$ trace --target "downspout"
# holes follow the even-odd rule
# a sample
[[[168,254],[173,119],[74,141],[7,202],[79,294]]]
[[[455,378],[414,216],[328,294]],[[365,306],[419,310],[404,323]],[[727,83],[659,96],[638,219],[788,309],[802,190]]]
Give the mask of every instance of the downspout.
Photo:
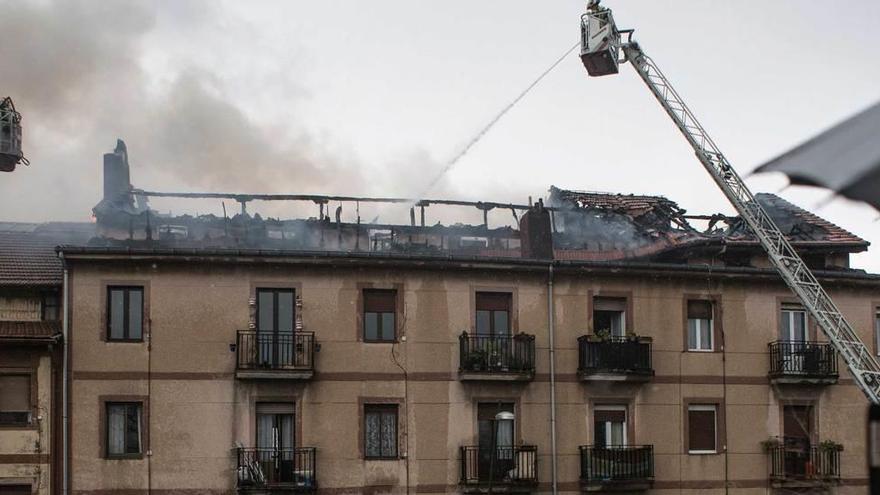
[[[58,255],[62,262],[63,268],[62,299],[62,405],[62,495],[67,495],[69,490],[69,444],[68,435],[69,427],[68,370],[69,350],[68,346],[69,338],[69,273],[66,261],[65,262],[63,252],[59,252]]]
[[[551,452],[552,492],[554,495],[558,493],[557,465],[556,411],[556,387],[555,354],[554,305],[553,292],[553,262],[548,265],[548,319],[549,341],[550,383],[550,418]]]

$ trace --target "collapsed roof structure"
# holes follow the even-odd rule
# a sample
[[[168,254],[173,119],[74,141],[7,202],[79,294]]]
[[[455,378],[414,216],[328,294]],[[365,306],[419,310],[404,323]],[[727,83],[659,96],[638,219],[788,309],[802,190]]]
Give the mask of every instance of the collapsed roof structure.
[[[121,139],[114,151],[104,156],[104,197],[94,209],[97,233],[89,245],[109,247],[153,247],[199,249],[240,249],[404,253],[410,255],[445,255],[597,261],[647,261],[682,264],[707,262],[735,266],[766,266],[760,245],[739,218],[722,215],[691,215],[668,198],[566,190],[552,186],[546,204],[541,200],[531,205],[508,203],[421,199],[279,194],[148,192],[131,186],[128,153]],[[755,197],[815,268],[848,269],[848,254],[866,250],[869,242],[773,194],[760,194]],[[231,216],[208,215],[163,215],[148,207],[150,197],[225,199],[240,203],[240,211]],[[342,204],[359,204],[380,203],[409,206],[409,223],[363,223],[359,215],[354,222],[342,219]],[[291,219],[264,218],[259,214],[248,214],[248,203],[255,201],[285,201],[310,203],[317,207],[317,216]],[[482,212],[482,224],[428,224],[425,211],[440,207],[470,207]],[[488,212],[495,210],[509,210],[513,221],[490,227]],[[706,223],[703,229],[695,228],[694,221]],[[331,203],[338,203],[335,213],[331,215]]]

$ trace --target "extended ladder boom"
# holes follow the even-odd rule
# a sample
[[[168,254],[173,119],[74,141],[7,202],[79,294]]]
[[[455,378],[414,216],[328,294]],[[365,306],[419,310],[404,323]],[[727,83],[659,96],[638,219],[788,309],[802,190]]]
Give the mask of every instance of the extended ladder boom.
[[[864,344],[783,234],[758,202],[675,90],[653,61],[645,54],[637,43],[631,40],[621,46],[626,58],[632,65],[693,148],[699,160],[753,232],[767,253],[770,261],[790,288],[817,322],[834,348],[841,354],[860,388],[873,403],[880,403],[880,365]]]

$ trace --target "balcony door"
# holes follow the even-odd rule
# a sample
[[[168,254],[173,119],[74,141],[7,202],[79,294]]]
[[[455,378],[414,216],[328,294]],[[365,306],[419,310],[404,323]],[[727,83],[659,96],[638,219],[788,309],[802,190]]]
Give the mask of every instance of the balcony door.
[[[294,449],[295,445],[295,405],[291,403],[259,403],[256,407],[257,426],[256,424],[258,457],[266,482],[295,482],[296,470],[295,462],[296,458]]]
[[[807,366],[813,368],[816,360],[814,356],[809,354],[813,351],[807,343],[808,338],[807,319],[806,311],[800,305],[786,304],[782,306],[781,317],[780,337],[783,342],[782,351],[782,357],[784,361],[784,369],[789,372],[798,373],[805,372]]]
[[[275,368],[294,364],[294,344],[295,298],[293,289],[257,289],[257,318],[258,362],[263,366]]]
[[[783,435],[786,476],[803,477],[809,474],[808,470],[812,469],[810,459],[813,416],[813,407],[809,405],[784,405],[783,410]]]
[[[807,321],[806,312],[800,305],[783,305],[781,315],[782,320],[781,325],[781,340],[794,343],[801,343],[807,341]]]
[[[625,405],[605,405],[603,406],[596,406],[594,410],[594,442],[596,447],[613,448],[626,446],[628,441],[627,436],[627,409]]]
[[[475,328],[478,336],[487,337],[508,337],[511,333],[510,319],[511,305],[511,293],[489,292],[476,292],[475,297],[476,315]]]
[[[507,402],[480,402],[478,406],[477,418],[478,422],[478,437],[479,449],[478,472],[480,481],[487,481],[491,476],[493,480],[498,481],[503,480],[508,472],[514,468],[515,420],[505,420],[497,421],[496,416],[503,411],[514,415],[514,404]]]

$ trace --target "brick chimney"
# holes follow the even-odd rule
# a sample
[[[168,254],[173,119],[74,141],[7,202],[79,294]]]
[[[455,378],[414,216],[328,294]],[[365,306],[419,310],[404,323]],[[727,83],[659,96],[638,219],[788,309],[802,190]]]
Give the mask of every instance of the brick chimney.
[[[543,206],[543,200],[539,199],[540,200],[524,213],[519,223],[521,248],[521,257],[531,259],[543,259],[550,260],[554,258],[550,212]]]
[[[131,202],[131,198],[125,194],[129,192],[131,187],[130,182],[130,171],[125,143],[121,139],[117,141],[117,146],[113,152],[104,154],[103,173],[103,186],[104,200],[111,203],[120,203]]]

